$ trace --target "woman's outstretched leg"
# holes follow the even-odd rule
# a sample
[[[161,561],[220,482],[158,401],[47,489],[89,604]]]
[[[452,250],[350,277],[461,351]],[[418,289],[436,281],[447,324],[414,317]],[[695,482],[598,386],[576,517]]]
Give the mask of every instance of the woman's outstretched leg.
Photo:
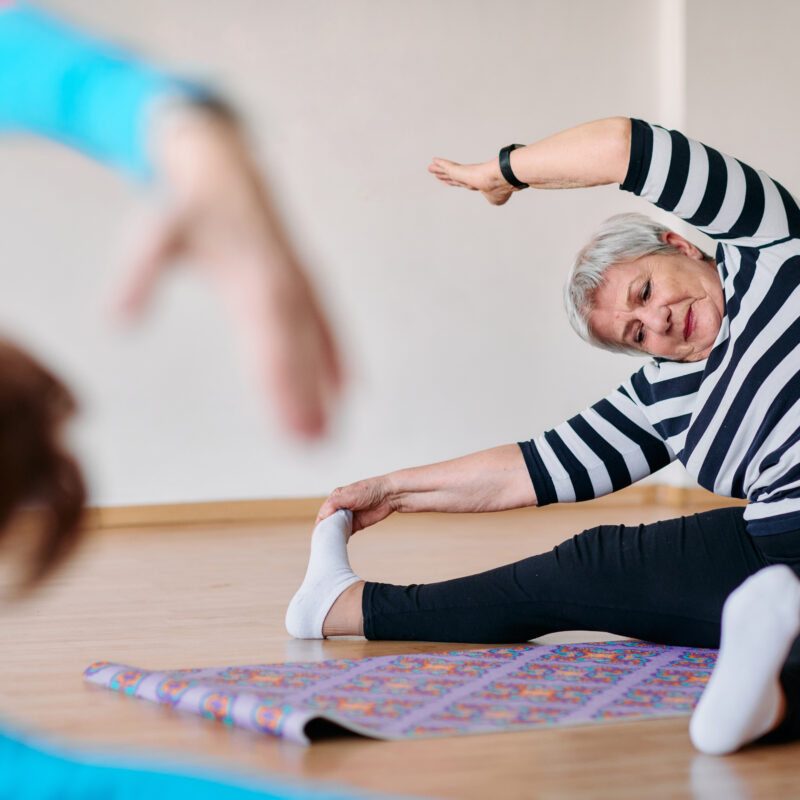
[[[551,551],[467,578],[424,585],[398,586],[367,582],[363,590],[364,633],[368,639],[391,639],[492,643],[522,642],[558,630],[599,630],[665,644],[718,647],[723,603],[729,594],[749,576],[768,564],[745,530],[741,508],[731,508],[640,526],[599,526],[563,542]]]
[[[352,522],[346,511],[333,516],[315,529],[308,572],[287,613],[287,627],[293,635],[310,638],[326,635],[366,634],[367,638],[499,643],[522,641],[556,630],[596,629],[667,644],[719,647],[722,621],[722,649],[715,674],[692,720],[691,733],[695,745],[706,753],[730,752],[751,741],[772,742],[800,739],[800,599],[800,581],[783,563],[800,573],[800,536],[791,534],[753,540],[746,532],[741,508],[720,510],[645,526],[600,526],[572,538],[547,553],[474,576],[427,585],[396,586],[362,581],[351,571],[346,550]]]
[[[363,629],[366,638],[494,643],[525,641],[552,631],[576,629],[602,630],[657,642],[717,647],[722,606],[730,591],[767,563],[745,531],[741,508],[719,510],[639,527],[601,526],[571,538],[549,552],[473,576],[425,585],[398,586],[369,582],[362,584],[350,568],[345,549],[350,530],[350,516],[341,511],[319,525],[312,538],[312,552],[306,579],[289,607],[286,624],[290,634],[303,638],[316,638],[324,635],[357,634]],[[363,616],[357,614],[359,594]]]

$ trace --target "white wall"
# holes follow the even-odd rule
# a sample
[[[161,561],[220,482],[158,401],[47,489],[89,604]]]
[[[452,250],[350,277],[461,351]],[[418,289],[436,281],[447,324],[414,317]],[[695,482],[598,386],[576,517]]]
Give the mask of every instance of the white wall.
[[[130,334],[109,330],[98,311],[101,287],[111,275],[115,236],[136,195],[120,177],[46,142],[9,140],[0,150],[0,217],[3,221],[1,323],[53,364],[77,387],[85,409],[74,436],[90,478],[94,504],[106,505],[325,494],[333,486],[390,469],[449,457],[491,445],[533,436],[603,395],[639,365],[635,360],[587,348],[569,329],[561,307],[560,288],[571,257],[591,230],[613,212],[644,208],[640,201],[609,187],[573,192],[524,192],[498,210],[471,194],[439,186],[424,170],[433,154],[461,160],[486,160],[509,141],[531,141],[569,125],[606,115],[627,114],[657,121],[664,108],[663,2],[634,0],[504,0],[493,2],[450,0],[268,2],[264,0],[119,0],[111,5],[82,0],[55,0],[47,5],[149,52],[160,60],[211,77],[244,109],[288,223],[314,272],[349,356],[353,382],[336,430],[328,444],[310,449],[288,441],[261,412],[239,371],[221,316],[205,289],[178,272],[161,294],[145,326]],[[697,134],[717,134],[716,103],[692,72],[694,52],[690,53],[688,121],[701,120],[700,105],[710,110]],[[721,2],[689,3],[689,24],[713,24]],[[720,145],[740,144],[729,130]]]
[[[688,53],[687,66],[690,77],[687,100],[689,122],[694,135],[758,168],[766,170],[797,196],[800,192],[800,161],[797,144],[798,110],[796,91],[800,77],[800,63],[797,58],[797,40],[800,27],[800,4],[787,0],[765,0],[756,4],[743,0],[693,0],[687,5]]]

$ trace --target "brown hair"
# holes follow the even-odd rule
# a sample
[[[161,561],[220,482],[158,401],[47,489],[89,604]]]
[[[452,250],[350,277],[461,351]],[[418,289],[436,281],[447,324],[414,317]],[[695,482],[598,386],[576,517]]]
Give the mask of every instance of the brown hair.
[[[19,511],[31,507],[35,512],[34,541],[25,545],[30,554],[21,587],[29,587],[44,577],[71,552],[80,535],[80,523],[86,496],[84,481],[77,463],[65,449],[61,441],[64,424],[77,408],[73,396],[59,379],[24,351],[7,341],[0,339],[0,540],[15,530],[14,521]]]

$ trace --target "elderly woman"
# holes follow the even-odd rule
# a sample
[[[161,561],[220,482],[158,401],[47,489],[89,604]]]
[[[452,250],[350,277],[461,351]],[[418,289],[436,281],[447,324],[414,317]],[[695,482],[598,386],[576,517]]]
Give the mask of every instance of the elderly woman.
[[[298,637],[359,633],[377,639],[508,643],[567,629],[594,629],[667,644],[722,648],[716,669],[691,723],[694,744],[706,753],[728,753],[754,740],[778,741],[800,737],[800,555],[800,357],[800,209],[786,190],[763,173],[680,134],[636,120],[614,118],[581,125],[526,147],[508,146],[492,161],[471,166],[435,159],[429,170],[444,183],[482,192],[491,204],[503,204],[522,187],[567,188],[615,183],[691,223],[719,242],[713,259],[679,235],[637,214],[611,218],[578,255],[565,291],[569,319],[581,337],[603,348],[655,356],[623,385],[585,411],[535,439],[420,468],[403,470],[334,490],[320,511],[307,577],[288,609],[287,628]],[[602,526],[583,532],[548,552],[482,574],[429,585],[396,586],[362,581],[348,568],[346,537],[398,511],[487,511],[590,499],[623,488],[678,458],[701,485],[721,495],[749,499],[749,504],[636,527]]]

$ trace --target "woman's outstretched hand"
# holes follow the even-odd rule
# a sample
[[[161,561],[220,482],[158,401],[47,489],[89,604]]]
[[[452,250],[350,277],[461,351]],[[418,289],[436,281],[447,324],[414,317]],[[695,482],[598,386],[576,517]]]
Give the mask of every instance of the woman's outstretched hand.
[[[440,158],[434,158],[427,170],[438,179],[448,185],[467,189],[471,191],[479,191],[491,205],[504,205],[517,189],[507,182],[500,171],[498,159],[479,164],[470,164],[466,165]]]
[[[524,458],[518,444],[504,445],[435,464],[396,471],[335,489],[321,507],[317,519],[317,523],[340,509],[351,509],[354,519],[353,531],[360,530],[380,521],[394,512],[407,513],[428,512],[467,513],[495,511],[536,505],[536,497]]]
[[[186,259],[205,276],[223,302],[231,320],[244,361],[260,392],[273,398],[282,421],[296,434],[314,438],[324,432],[330,409],[341,384],[341,368],[334,340],[321,305],[285,234],[264,182],[236,123],[218,112],[197,108],[166,112],[172,116],[158,124],[153,148],[158,181],[164,195],[127,251],[125,276],[114,305],[121,316],[138,316],[152,295],[161,275],[175,262]]]
[[[315,525],[340,509],[350,509],[353,513],[353,532],[363,529],[382,520],[399,508],[393,500],[387,476],[363,480],[343,487],[336,488],[322,505],[318,513]]]

